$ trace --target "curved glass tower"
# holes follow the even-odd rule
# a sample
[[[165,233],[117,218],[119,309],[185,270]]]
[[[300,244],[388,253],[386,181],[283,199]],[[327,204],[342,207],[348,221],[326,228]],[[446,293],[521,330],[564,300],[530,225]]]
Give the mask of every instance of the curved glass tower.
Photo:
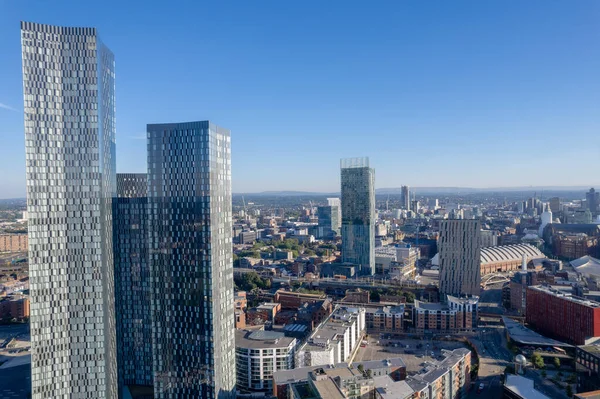
[[[115,176],[114,58],[109,49],[102,44],[94,28],[60,27],[27,22],[21,22],[23,73],[27,194],[31,302],[32,398],[116,398],[117,390],[112,233],[112,199],[115,194]]]

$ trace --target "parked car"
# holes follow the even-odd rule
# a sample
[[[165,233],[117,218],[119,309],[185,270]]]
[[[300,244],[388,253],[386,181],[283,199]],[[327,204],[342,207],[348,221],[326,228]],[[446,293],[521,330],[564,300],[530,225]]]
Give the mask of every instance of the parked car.
[[[482,391],[484,388],[485,387],[484,383],[480,383],[478,388],[477,393],[483,392]]]

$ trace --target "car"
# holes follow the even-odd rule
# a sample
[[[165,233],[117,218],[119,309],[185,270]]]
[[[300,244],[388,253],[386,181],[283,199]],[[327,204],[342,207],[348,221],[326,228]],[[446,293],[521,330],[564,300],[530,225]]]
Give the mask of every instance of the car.
[[[484,383],[480,383],[478,389],[477,393],[478,392],[479,393],[483,390],[485,386]]]

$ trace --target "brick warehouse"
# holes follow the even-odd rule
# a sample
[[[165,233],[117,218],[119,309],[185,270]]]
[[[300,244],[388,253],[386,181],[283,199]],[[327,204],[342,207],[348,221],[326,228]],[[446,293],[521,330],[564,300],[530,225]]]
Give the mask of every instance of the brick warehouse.
[[[551,288],[547,286],[532,286],[527,288],[526,301],[526,322],[542,334],[577,345],[584,345],[594,337],[600,337],[600,303],[580,298]]]

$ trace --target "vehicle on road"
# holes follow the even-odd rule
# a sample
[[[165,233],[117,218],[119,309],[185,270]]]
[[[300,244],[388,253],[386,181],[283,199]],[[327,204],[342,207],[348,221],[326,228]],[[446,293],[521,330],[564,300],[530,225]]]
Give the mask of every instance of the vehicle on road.
[[[482,392],[485,386],[484,383],[480,383],[478,388],[477,393],[478,393]]]

